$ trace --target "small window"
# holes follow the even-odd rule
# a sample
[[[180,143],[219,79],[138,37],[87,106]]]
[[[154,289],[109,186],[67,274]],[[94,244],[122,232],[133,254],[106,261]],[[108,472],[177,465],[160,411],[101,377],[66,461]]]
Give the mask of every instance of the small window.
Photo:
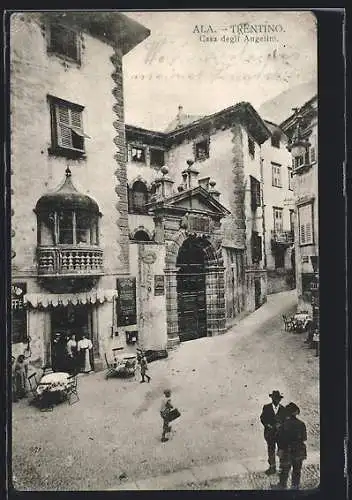
[[[311,203],[306,205],[298,207],[299,229],[299,244],[303,245],[314,244],[313,237],[313,206]]]
[[[129,192],[129,211],[132,213],[147,213],[147,209],[146,205],[148,202],[148,190],[144,182],[140,181],[136,181],[133,185]]]
[[[152,148],[150,148],[150,165],[153,166],[157,166],[161,167],[164,166],[165,159],[164,157],[165,155],[163,150],[156,149]]]
[[[64,211],[59,213],[58,222],[58,244],[64,244],[73,245],[73,211]]]
[[[49,28],[49,51],[53,52],[60,55],[80,63],[80,41],[78,33],[72,29],[67,27],[60,24],[51,24]]]
[[[281,178],[281,165],[273,163],[272,164],[272,185],[275,187],[282,187]]]
[[[146,241],[150,241],[149,235],[148,235],[146,231],[142,230],[138,230],[134,235],[133,239],[136,241],[144,242]]]
[[[252,247],[252,262],[258,264],[262,259],[262,239],[260,235],[256,231],[252,231],[252,241],[251,239]]]
[[[83,124],[82,113],[84,108],[82,106],[49,96],[51,115],[51,125],[52,145],[51,152],[65,156],[72,157],[76,157],[83,156],[85,152],[84,139],[89,136],[86,135],[83,130]]]
[[[293,172],[292,167],[288,167],[288,188],[289,190],[293,190]]]
[[[293,162],[294,170],[299,168],[300,167],[304,164],[304,157],[303,155],[299,155],[293,159]]]
[[[24,342],[27,337],[27,315],[24,303],[24,296],[27,291],[27,287],[26,283],[13,283],[11,289],[11,319],[12,341],[14,343]]]
[[[146,163],[145,148],[132,146],[131,149],[131,161],[141,163]]]
[[[273,133],[271,137],[271,143],[272,147],[279,148],[280,148],[280,139],[281,135],[280,132],[277,131]]]
[[[281,233],[283,230],[283,209],[281,208],[275,207],[273,208],[274,224],[274,232],[277,233]]]
[[[195,157],[196,161],[203,160],[209,158],[209,141],[208,139],[195,143]]]
[[[248,151],[251,158],[254,159],[255,157],[255,144],[254,140],[250,137],[248,135]]]

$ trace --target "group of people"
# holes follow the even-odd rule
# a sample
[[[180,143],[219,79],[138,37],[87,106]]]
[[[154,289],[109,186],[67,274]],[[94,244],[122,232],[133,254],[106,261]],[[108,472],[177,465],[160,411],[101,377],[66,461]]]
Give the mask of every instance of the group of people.
[[[90,357],[90,352],[93,347],[91,340],[89,339],[83,334],[80,340],[77,341],[75,334],[71,334],[67,341],[64,337],[64,340],[60,334],[57,334],[54,339],[53,346],[52,367],[54,371],[66,371],[69,373],[75,374],[79,372],[88,373],[92,371],[92,367]]]
[[[270,395],[272,403],[264,405],[260,417],[261,422],[264,427],[264,438],[267,444],[269,468],[265,471],[268,476],[277,473],[276,464],[276,453],[279,458],[279,483],[274,485],[273,488],[286,489],[290,471],[292,468],[291,489],[299,489],[303,462],[307,457],[306,447],[307,433],[305,424],[297,418],[300,413],[300,409],[295,403],[291,402],[285,406],[281,405],[281,401],[283,397],[279,390],[274,390]]]

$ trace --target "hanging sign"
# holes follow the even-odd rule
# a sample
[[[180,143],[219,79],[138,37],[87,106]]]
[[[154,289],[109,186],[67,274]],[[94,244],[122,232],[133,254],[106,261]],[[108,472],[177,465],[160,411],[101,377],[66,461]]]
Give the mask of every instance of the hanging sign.
[[[117,285],[118,295],[116,303],[117,326],[122,326],[135,325],[137,321],[136,300],[136,277],[131,277],[129,278],[117,278]]]

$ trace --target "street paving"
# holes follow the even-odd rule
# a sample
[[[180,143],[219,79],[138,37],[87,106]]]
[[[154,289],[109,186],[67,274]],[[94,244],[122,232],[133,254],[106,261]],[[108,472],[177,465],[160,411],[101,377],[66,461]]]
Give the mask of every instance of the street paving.
[[[269,296],[267,303],[254,313],[243,319],[224,335],[187,342],[171,352],[167,359],[154,362],[149,365],[150,383],[140,384],[139,377],[128,379],[113,378],[106,380],[103,372],[79,376],[79,402],[73,405],[64,403],[55,407],[53,412],[43,413],[28,404],[28,399],[13,404],[13,424],[12,428],[13,450],[12,461],[15,487],[20,490],[99,490],[124,488],[125,484],[206,466],[216,467],[229,462],[240,464],[255,459],[262,469],[247,467],[248,473],[194,481],[194,475],[182,485],[186,489],[239,489],[268,488],[268,480],[262,471],[266,468],[266,448],[259,416],[263,404],[270,401],[268,394],[275,388],[284,394],[283,404],[295,401],[301,408],[301,418],[307,424],[308,440],[308,460],[303,475],[303,487],[312,488],[318,484],[319,469],[316,464],[309,465],[309,456],[316,456],[319,451],[319,360],[304,342],[305,336],[283,331],[282,314],[295,309],[295,292],[285,292]],[[159,410],[164,388],[172,389],[172,401],[180,410],[182,415],[174,424],[170,441],[162,443]]]

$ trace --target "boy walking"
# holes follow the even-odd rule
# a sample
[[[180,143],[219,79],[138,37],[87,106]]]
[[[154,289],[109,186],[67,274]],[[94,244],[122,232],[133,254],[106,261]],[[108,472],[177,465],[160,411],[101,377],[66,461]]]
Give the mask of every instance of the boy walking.
[[[167,389],[168,390],[164,390],[164,397],[162,401],[160,412],[161,417],[163,420],[163,424],[161,441],[164,442],[168,441],[169,437],[166,437],[166,434],[171,432],[171,427],[169,424],[168,415],[173,406],[171,402],[171,391]]]

